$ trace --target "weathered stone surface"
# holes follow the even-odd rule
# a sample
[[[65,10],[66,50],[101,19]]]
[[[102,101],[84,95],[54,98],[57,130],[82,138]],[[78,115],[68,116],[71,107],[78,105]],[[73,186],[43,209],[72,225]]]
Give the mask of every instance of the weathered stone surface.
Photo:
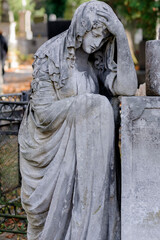
[[[160,40],[153,40],[151,41],[147,41],[146,46],[146,95],[151,96],[160,96]]]
[[[122,100],[122,240],[160,240],[160,164],[160,97],[123,97]]]
[[[35,54],[31,99],[29,107],[24,117],[19,134],[19,139],[21,155],[22,191],[22,202],[28,218],[28,240],[120,240],[120,223],[116,182],[114,133],[115,131],[113,109],[109,100],[111,95],[134,95],[137,86],[136,75],[134,66],[123,26],[113,11],[107,4],[100,1],[90,1],[81,5],[76,11],[70,26],[68,30],[44,43]]]

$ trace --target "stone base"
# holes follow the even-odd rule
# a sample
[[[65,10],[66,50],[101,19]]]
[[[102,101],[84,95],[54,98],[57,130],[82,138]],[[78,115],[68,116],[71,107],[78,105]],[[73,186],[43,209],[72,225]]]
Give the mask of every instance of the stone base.
[[[122,171],[122,240],[160,240],[160,97],[122,97]]]

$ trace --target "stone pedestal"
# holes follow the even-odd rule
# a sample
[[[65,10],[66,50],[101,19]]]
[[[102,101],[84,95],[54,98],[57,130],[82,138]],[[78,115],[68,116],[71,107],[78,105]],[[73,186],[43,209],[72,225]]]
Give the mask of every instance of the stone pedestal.
[[[122,240],[160,240],[160,97],[122,97],[122,175]]]

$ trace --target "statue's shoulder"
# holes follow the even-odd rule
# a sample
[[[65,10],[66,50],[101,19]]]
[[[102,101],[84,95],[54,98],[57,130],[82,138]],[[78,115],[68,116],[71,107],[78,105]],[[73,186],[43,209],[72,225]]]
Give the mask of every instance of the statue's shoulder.
[[[50,39],[40,46],[40,47],[36,52],[34,55],[35,58],[43,58],[47,56],[48,57],[52,59],[53,57],[53,52],[58,51],[61,46],[62,48],[63,41],[66,36],[67,32],[67,30],[58,35]]]

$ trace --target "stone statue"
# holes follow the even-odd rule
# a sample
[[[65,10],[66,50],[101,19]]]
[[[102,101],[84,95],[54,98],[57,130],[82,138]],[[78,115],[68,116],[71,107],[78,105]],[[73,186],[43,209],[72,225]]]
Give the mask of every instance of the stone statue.
[[[126,95],[134,95],[137,85],[136,75],[127,40],[123,26],[111,8],[105,3],[98,1],[90,1],[81,5],[76,11],[70,26],[68,30],[44,43],[35,54],[31,99],[20,128],[19,137],[21,159],[20,163],[22,178],[22,203],[28,217],[28,240],[120,240],[120,217],[117,203],[115,163],[114,152],[114,120],[113,109],[110,102],[111,96]]]

